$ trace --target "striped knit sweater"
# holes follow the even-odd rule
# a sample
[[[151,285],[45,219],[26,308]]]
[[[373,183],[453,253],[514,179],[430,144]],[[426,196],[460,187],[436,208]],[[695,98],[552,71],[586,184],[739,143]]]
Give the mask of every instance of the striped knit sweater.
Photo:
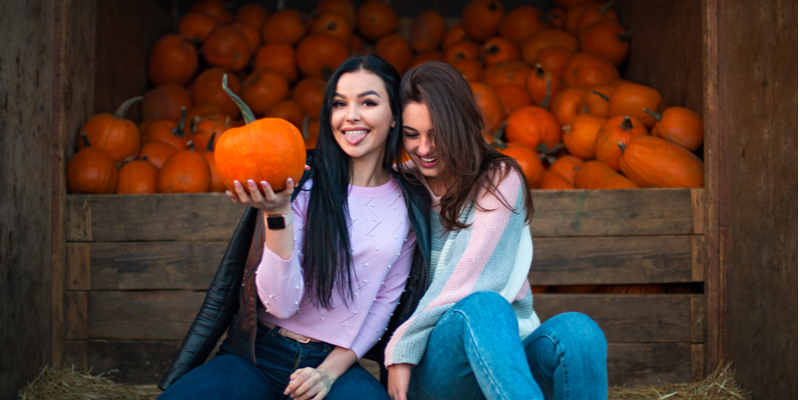
[[[524,338],[537,328],[540,322],[533,308],[533,299],[527,278],[533,255],[533,248],[529,228],[525,221],[523,187],[521,178],[514,171],[497,185],[498,191],[514,209],[513,213],[493,195],[483,191],[479,196],[479,207],[471,206],[462,215],[462,220],[471,224],[468,228],[447,232],[440,240],[434,239],[432,257],[432,277],[429,287],[411,317],[395,331],[385,350],[385,365],[404,363],[417,364],[424,354],[430,334],[438,321],[454,304],[472,293],[482,291],[492,291],[502,294],[511,304],[518,318],[520,338]],[[432,233],[435,237],[443,232],[439,220],[439,198],[433,196]]]

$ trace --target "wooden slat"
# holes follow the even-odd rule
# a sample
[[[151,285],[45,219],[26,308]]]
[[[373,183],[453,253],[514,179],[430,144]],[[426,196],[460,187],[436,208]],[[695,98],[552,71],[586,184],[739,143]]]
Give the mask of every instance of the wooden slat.
[[[87,301],[88,297],[87,292],[83,291],[67,291],[64,296],[65,298],[65,320],[66,330],[65,335],[66,339],[80,340],[84,340],[88,339],[88,305]]]
[[[582,190],[560,191],[538,190],[532,191],[536,211],[531,226],[531,233],[535,237],[646,235],[673,235],[692,234],[694,230],[690,189],[634,189],[630,190]]]
[[[73,366],[77,369],[88,369],[87,360],[87,352],[88,346],[86,340],[65,340],[65,362],[67,366]]]
[[[688,382],[692,375],[692,344],[684,343],[610,343],[608,347],[608,363],[609,385],[616,386],[647,385],[651,384]]]
[[[88,302],[89,317],[88,322],[89,339],[172,340],[182,340],[200,308],[205,296],[205,292],[183,291],[136,291],[122,292],[118,291],[98,292],[94,291],[89,293]]]
[[[705,304],[704,297],[700,295],[696,296],[692,296],[691,303],[691,320],[690,335],[692,343],[701,343],[705,342],[704,324],[705,322]]]
[[[699,235],[703,234],[705,231],[705,191],[701,188],[691,189],[692,212],[693,218],[693,224],[694,234]]]
[[[529,277],[532,285],[603,284],[685,282],[692,281],[692,242],[693,236],[644,236],[638,237],[542,238],[534,238],[534,258]]]
[[[691,362],[692,364],[691,381],[694,382],[700,381],[706,378],[707,375],[705,369],[705,344],[691,344]]]
[[[89,340],[87,350],[87,363],[94,373],[102,373],[116,382],[130,385],[149,384],[157,384],[174,359],[181,345],[182,341],[119,341]]]
[[[609,342],[690,342],[694,339],[691,334],[692,322],[692,299],[703,297],[699,295],[685,295],[675,294],[653,295],[597,294],[535,294],[534,299],[534,308],[542,321],[560,313],[574,311],[583,313],[595,320],[604,332]]]
[[[233,202],[226,195],[215,193],[203,193],[201,194],[169,194],[117,196],[101,195],[90,196],[92,211],[92,241],[160,241],[164,240],[205,241],[228,241],[246,208]]]
[[[89,196],[85,195],[67,195],[66,220],[66,239],[68,242],[73,241],[92,241],[91,220],[91,211],[89,203]]]
[[[704,281],[705,273],[706,247],[706,238],[704,235],[692,236],[692,243],[691,256],[692,264],[691,271],[692,281],[699,282]]]
[[[228,244],[224,242],[152,242],[106,243],[92,243],[92,290],[104,290],[173,289],[206,290],[211,282]]]
[[[81,290],[85,291],[91,289],[90,270],[91,272],[91,244],[83,242],[66,242],[67,251],[66,260],[66,290]]]

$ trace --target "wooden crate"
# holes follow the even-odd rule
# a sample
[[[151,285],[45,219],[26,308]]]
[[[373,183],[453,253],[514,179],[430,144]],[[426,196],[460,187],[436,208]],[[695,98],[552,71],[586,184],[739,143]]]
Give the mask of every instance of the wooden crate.
[[[221,194],[153,195],[145,196],[73,195],[68,198],[68,286],[67,292],[68,358],[83,362],[126,383],[155,383],[170,362],[198,310],[243,209]],[[536,253],[529,277],[532,283],[545,285],[702,282],[702,190],[655,189],[651,190],[578,191],[533,191],[536,212],[532,228]],[[536,294],[535,307],[542,320],[564,311],[582,311],[596,320],[609,338],[609,369],[611,384],[629,384],[685,381],[703,376],[703,295],[678,294],[648,295],[576,294]]]

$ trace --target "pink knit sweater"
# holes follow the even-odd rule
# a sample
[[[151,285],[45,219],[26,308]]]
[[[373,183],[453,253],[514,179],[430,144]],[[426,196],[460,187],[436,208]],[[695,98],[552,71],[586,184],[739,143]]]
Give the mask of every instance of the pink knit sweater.
[[[332,310],[313,306],[304,290],[302,247],[307,208],[312,180],[307,182],[293,204],[295,249],[289,260],[283,260],[265,246],[261,262],[256,272],[256,283],[261,303],[258,310],[259,318],[306,336],[341,347],[352,349],[359,358],[380,339],[396,306],[407,280],[416,239],[407,216],[407,212],[400,185],[392,177],[387,184],[376,187],[350,187],[348,202],[351,223],[350,236],[353,263],[351,273],[353,278],[354,298],[347,306],[335,287]]]

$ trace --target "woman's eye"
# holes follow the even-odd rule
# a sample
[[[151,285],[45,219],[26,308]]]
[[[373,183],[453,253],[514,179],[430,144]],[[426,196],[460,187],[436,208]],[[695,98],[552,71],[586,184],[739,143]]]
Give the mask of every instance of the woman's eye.
[[[404,135],[409,138],[414,138],[418,136],[418,134],[414,132],[406,131],[405,130]]]
[[[363,105],[368,106],[373,106],[377,105],[377,103],[371,100],[365,100],[363,103]]]
[[[345,103],[341,101],[334,101],[332,104],[332,106],[336,108],[343,107],[345,106]]]

